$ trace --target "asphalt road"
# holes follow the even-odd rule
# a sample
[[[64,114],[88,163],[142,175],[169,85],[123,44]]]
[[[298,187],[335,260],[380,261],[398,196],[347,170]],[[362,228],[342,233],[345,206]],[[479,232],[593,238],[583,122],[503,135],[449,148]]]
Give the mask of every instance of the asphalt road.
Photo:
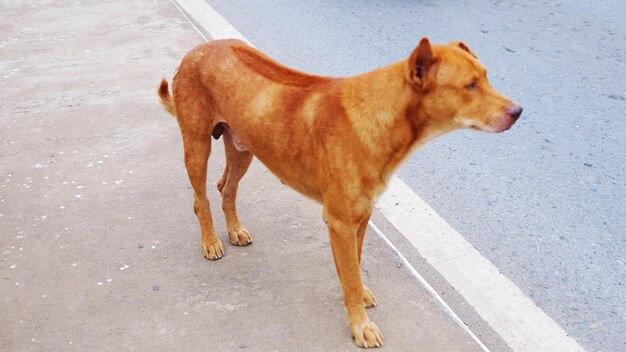
[[[590,351],[626,351],[625,282],[626,236],[626,88],[624,77],[626,70],[626,2],[613,0],[588,4],[555,1],[529,2],[486,1],[426,2],[400,1],[373,2],[353,1],[280,1],[208,0],[210,4],[260,49],[287,65],[318,74],[337,76],[356,74],[400,59],[409,54],[422,36],[428,36],[434,42],[465,41],[488,68],[491,83],[525,107],[523,118],[511,131],[498,135],[461,131],[443,137],[418,151],[399,172],[400,178],[425,200],[582,345]]]

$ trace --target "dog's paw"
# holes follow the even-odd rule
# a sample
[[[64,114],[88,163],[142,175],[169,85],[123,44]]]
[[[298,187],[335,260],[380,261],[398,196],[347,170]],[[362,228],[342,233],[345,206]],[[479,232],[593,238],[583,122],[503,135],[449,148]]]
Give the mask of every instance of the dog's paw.
[[[202,241],[202,248],[204,257],[210,260],[216,260],[221,258],[224,254],[224,249],[221,241],[217,237],[213,240],[209,241]]]
[[[252,238],[249,232],[244,228],[240,226],[228,230],[230,242],[234,245],[240,246],[244,246],[248,245],[252,243]]]
[[[369,348],[378,347],[382,346],[383,337],[378,328],[373,322],[368,320],[364,323],[351,326],[353,336],[358,347],[365,348]]]
[[[363,296],[365,307],[368,308],[375,307],[377,304],[376,299],[372,291],[368,288],[364,286],[363,287]]]

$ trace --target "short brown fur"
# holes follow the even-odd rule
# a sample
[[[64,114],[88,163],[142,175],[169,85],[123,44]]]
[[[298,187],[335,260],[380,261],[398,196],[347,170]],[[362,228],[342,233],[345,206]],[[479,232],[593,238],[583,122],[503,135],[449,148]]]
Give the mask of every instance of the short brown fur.
[[[182,133],[187,171],[194,190],[194,208],[201,227],[203,255],[213,260],[223,257],[224,248],[215,231],[206,191],[207,162],[211,149],[211,135],[224,138],[227,164],[219,184],[230,242],[236,245],[246,245],[252,242],[250,234],[240,223],[236,213],[236,195],[239,182],[247,170],[254,155],[270,169],[282,182],[323,205],[323,215],[328,225],[331,245],[353,336],[357,345],[363,347],[376,347],[382,345],[382,335],[368,317],[365,308],[377,304],[373,293],[362,284],[359,267],[364,234],[376,199],[383,192],[392,173],[414,148],[444,133],[460,128],[470,128],[499,133],[511,127],[521,112],[521,108],[492,88],[487,81],[485,70],[471,50],[462,42],[431,46],[425,37],[408,58],[377,70],[350,78],[333,78],[310,75],[285,67],[253,48],[238,40],[212,41],[192,49],[184,58],[173,81],[173,97],[169,93],[167,81],[162,80],[158,93],[165,110],[176,116]]]

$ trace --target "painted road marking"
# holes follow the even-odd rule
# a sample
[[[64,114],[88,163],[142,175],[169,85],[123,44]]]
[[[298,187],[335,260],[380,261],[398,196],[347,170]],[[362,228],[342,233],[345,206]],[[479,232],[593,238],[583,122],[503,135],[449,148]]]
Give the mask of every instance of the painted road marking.
[[[506,342],[514,351],[585,351],[582,347],[561,328],[557,323],[538,307],[513,283],[507,278],[487,259],[481,254],[402,181],[395,176],[390,180],[388,189],[378,201],[377,207],[399,232],[403,234],[419,252],[463,297],[476,311]]]
[[[206,2],[201,0],[170,0],[185,16],[189,20],[193,23],[195,28],[198,26],[213,39],[225,39],[232,38],[241,40],[250,45],[252,45],[247,39]],[[200,31],[205,40],[209,39]]]
[[[486,352],[490,351],[483,343],[468,327],[462,320],[427,281],[423,277],[386,236],[372,221],[369,221],[369,225],[378,235],[394,252],[401,260],[403,264],[416,279],[417,281],[421,283],[428,292],[434,297],[437,302],[443,309],[455,322],[459,326]]]
[[[522,352],[549,351],[565,351],[569,352],[584,351],[582,347],[508,279],[487,259],[483,256],[402,181],[393,175],[386,191],[377,203],[377,207],[391,223],[447,281],[505,341],[513,350]],[[253,45],[214,9],[203,0],[171,0],[205,39],[204,32],[214,39],[236,38]],[[463,324],[461,320],[378,228],[370,221],[371,226],[403,261],[408,269],[454,320],[486,351],[484,344]]]

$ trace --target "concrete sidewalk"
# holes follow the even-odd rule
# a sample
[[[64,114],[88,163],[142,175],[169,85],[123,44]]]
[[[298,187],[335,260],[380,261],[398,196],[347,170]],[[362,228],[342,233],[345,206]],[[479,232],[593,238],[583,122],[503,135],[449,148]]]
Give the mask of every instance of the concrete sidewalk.
[[[348,351],[359,350],[352,342],[320,207],[281,185],[256,160],[240,187],[239,215],[256,240],[252,246],[237,248],[228,242],[215,184],[224,166],[221,143],[216,143],[210,163],[209,188],[216,225],[226,247],[226,257],[216,262],[207,261],[201,255],[199,227],[192,209],[192,194],[183,165],[181,137],[175,120],[160,109],[155,92],[161,76],[170,78],[185,52],[203,40],[172,3],[162,0],[72,1],[4,2],[0,6],[0,101],[0,271],[0,351]],[[442,310],[375,233],[368,233],[364,253],[364,280],[377,296],[379,306],[368,311],[385,336],[384,351],[468,351],[481,350]]]

